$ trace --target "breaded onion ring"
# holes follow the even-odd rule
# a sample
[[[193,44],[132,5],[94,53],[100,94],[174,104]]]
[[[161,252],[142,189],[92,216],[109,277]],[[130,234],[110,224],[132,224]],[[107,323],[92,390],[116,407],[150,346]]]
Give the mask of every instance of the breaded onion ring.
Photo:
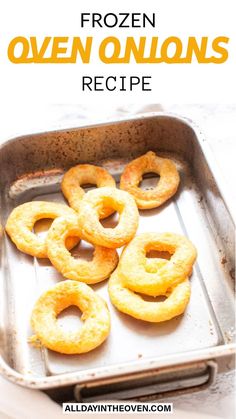
[[[48,256],[51,262],[58,271],[61,272],[64,277],[75,280],[84,282],[88,284],[93,284],[102,281],[110,276],[118,264],[118,255],[115,249],[110,249],[100,246],[95,246],[95,248],[92,261],[87,261],[79,258],[75,259],[66,248],[65,241],[68,236],[80,236],[80,231],[77,224],[77,217],[72,217],[68,218],[60,217],[54,221],[49,231],[46,241]]]
[[[127,191],[134,196],[139,209],[149,209],[157,207],[161,205],[176,193],[180,180],[179,175],[174,163],[169,159],[158,157],[154,152],[150,151],[144,155],[130,162],[125,168],[120,180],[120,188]],[[142,179],[143,174],[151,172],[156,173],[161,176],[158,183],[154,189],[146,191],[141,189],[138,185]]]
[[[40,258],[47,258],[47,253],[45,239],[38,236],[32,232],[35,223],[39,220],[48,218],[53,219],[62,216],[66,217],[76,215],[75,211],[67,206],[59,203],[40,201],[34,201],[25,203],[17,207],[13,210],[8,218],[6,225],[6,230],[11,239],[19,250],[33,256]],[[80,240],[76,237],[68,237],[66,245],[69,249],[73,248]]]
[[[116,187],[116,183],[112,176],[107,172],[104,168],[93,165],[87,164],[82,164],[73,167],[66,172],[63,178],[61,186],[64,195],[73,209],[78,212],[81,200],[84,196],[85,192],[81,185],[90,184],[95,184],[98,188],[107,186],[110,187]],[[103,208],[100,214],[100,218],[105,218],[112,214],[114,210],[110,208]]]
[[[129,242],[134,236],[138,227],[139,213],[135,201],[131,195],[124,191],[121,191],[114,188],[104,187],[95,190],[89,191],[85,196],[81,202],[80,209],[78,216],[78,220],[81,231],[81,237],[92,243],[110,248],[118,248]],[[104,207],[112,208],[119,213],[119,220],[118,225],[114,228],[104,228],[99,221],[100,209]]]
[[[152,296],[165,294],[168,288],[176,285],[187,278],[191,273],[193,264],[196,258],[197,253],[195,248],[191,242],[185,237],[177,234],[169,233],[144,233],[137,236],[127,245],[122,254],[120,259],[119,268],[120,276],[124,285],[131,290]],[[157,269],[152,265],[147,264],[148,259],[146,255],[150,250],[154,250],[168,252],[172,255],[170,259],[165,262],[162,266],[158,265]]]
[[[111,276],[108,285],[109,295],[113,304],[118,310],[135,318],[138,319],[150,322],[160,322],[169,320],[183,313],[190,299],[190,284],[187,278],[170,290],[170,292],[163,294],[167,296],[166,300],[161,302],[152,302],[146,301],[139,295],[125,287],[122,283],[119,273],[119,268]]]
[[[31,324],[32,328],[36,334],[28,340],[33,343],[38,340],[47,348],[60,353],[67,354],[78,354],[88,352],[102,344],[109,334],[110,328],[110,315],[105,301],[88,286],[83,283],[68,280],[60,282],[40,296],[34,307],[31,318]],[[81,318],[84,322],[81,328],[76,332],[66,331],[59,326],[57,320],[58,314],[71,305],[77,306],[81,310],[83,314]]]

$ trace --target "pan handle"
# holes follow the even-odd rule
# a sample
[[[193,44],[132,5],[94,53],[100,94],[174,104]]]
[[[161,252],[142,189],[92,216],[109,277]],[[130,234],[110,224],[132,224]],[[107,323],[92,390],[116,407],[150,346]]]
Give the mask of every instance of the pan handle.
[[[74,389],[74,396],[76,401],[81,402],[92,402],[100,400],[133,400],[144,401],[172,396],[179,394],[201,390],[209,386],[214,382],[217,372],[217,362],[214,360],[208,360],[204,362],[198,362],[190,364],[181,365],[169,368],[159,369],[124,376],[107,380],[103,380],[82,385],[76,385]]]

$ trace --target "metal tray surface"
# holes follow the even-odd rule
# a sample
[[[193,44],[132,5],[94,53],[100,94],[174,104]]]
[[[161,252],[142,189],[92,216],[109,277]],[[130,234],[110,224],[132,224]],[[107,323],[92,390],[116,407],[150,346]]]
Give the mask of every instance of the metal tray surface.
[[[64,278],[51,265],[48,260],[37,260],[18,251],[2,230],[1,239],[1,362],[2,372],[11,379],[23,385],[39,388],[49,388],[90,381],[106,377],[113,377],[169,365],[189,362],[194,359],[200,360],[230,354],[234,335],[234,309],[232,289],[233,285],[233,236],[234,226],[230,212],[221,193],[221,187],[212,173],[203,138],[188,121],[169,115],[159,114],[135,119],[88,127],[25,136],[6,143],[0,150],[1,208],[2,226],[13,208],[21,203],[33,200],[64,202],[60,187],[61,177],[65,170],[76,164],[86,162],[94,163],[106,167],[119,183],[120,175],[126,162],[151,149],[163,156],[171,157],[176,163],[181,177],[181,183],[177,194],[163,206],[152,210],[140,211],[140,222],[138,232],[151,231],[168,231],[186,235],[197,246],[198,256],[191,279],[192,296],[186,312],[173,320],[159,324],[152,324],[134,319],[117,311],[110,302],[107,290],[107,281],[93,286],[94,290],[104,297],[110,309],[112,326],[110,335],[104,344],[89,354],[66,356],[45,349],[39,350],[28,344],[27,339],[32,333],[29,322],[31,311],[36,300],[42,292]],[[62,327],[76,328],[81,324],[77,309],[70,307],[58,317]],[[91,257],[91,246],[83,242],[72,253],[87,258]],[[39,222],[35,227],[36,234],[45,234],[48,222]],[[143,180],[142,188],[152,188],[157,178],[150,177]],[[108,226],[115,226],[116,214],[103,222]]]

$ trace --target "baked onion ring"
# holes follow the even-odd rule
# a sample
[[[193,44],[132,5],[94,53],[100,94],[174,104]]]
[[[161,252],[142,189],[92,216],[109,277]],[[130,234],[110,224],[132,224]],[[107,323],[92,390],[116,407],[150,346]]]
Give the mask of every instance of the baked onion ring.
[[[42,294],[34,306],[31,318],[31,325],[36,335],[32,336],[29,340],[32,344],[38,341],[44,346],[54,351],[65,354],[79,354],[91,351],[103,343],[110,331],[110,315],[105,301],[88,286],[83,283],[67,280],[58,283],[52,288]],[[60,312],[72,305],[76,306],[81,310],[83,314],[81,318],[84,322],[82,326],[78,331],[74,332],[64,330],[58,325],[57,318]]]
[[[93,284],[107,279],[117,266],[119,258],[115,249],[110,249],[100,246],[95,246],[95,248],[92,261],[88,261],[78,258],[74,258],[66,248],[65,241],[68,236],[80,236],[80,231],[77,224],[77,217],[69,217],[67,218],[62,217],[55,219],[48,233],[46,241],[47,251],[48,256],[51,262],[54,266],[64,277],[75,280],[84,282],[88,284]]]
[[[129,242],[134,236],[138,227],[139,213],[134,198],[126,192],[113,188],[103,187],[88,192],[81,202],[80,209],[78,216],[78,221],[81,232],[81,238],[84,238],[91,243],[107,247],[108,248],[118,248]],[[104,228],[99,221],[100,210],[104,207],[111,208],[119,213],[119,220],[118,225],[114,228]]]
[[[187,278],[192,273],[192,267],[197,255],[196,250],[192,243],[185,237],[177,234],[169,233],[144,233],[135,237],[124,249],[120,259],[119,268],[120,276],[124,285],[133,291],[153,296],[165,294],[168,288],[176,285]],[[148,259],[146,255],[150,250],[154,250],[168,252],[172,255],[170,259],[165,262],[162,267],[161,265],[155,267],[152,263],[151,268],[147,263]]]
[[[47,258],[47,253],[45,239],[38,236],[32,232],[35,223],[39,220],[48,218],[53,219],[62,216],[66,217],[76,215],[75,211],[67,206],[59,203],[40,201],[34,201],[25,203],[17,207],[13,210],[8,218],[6,225],[6,230],[11,239],[19,250],[32,256],[40,258]],[[66,245],[69,249],[73,248],[80,240],[76,237],[68,237]]]
[[[111,276],[108,283],[109,296],[113,304],[118,310],[135,318],[138,319],[150,322],[160,322],[169,320],[183,313],[190,299],[190,285],[188,279],[186,279],[171,289],[168,293],[164,293],[167,297],[164,301],[150,302],[145,300],[139,295],[125,287],[119,274],[119,269],[117,269]]]
[[[161,205],[176,193],[180,180],[179,175],[174,163],[169,159],[158,157],[154,152],[150,151],[144,155],[130,162],[125,168],[120,180],[120,188],[127,191],[134,196],[139,209],[149,209],[157,207]],[[158,184],[153,190],[143,190],[138,186],[142,178],[143,174],[151,172],[156,173],[161,176],[160,177]]]
[[[85,192],[81,185],[90,184],[95,184],[98,188],[107,186],[110,187],[116,187],[116,183],[112,176],[107,172],[104,168],[93,165],[87,164],[82,164],[73,167],[66,172],[62,180],[61,187],[64,195],[73,209],[78,212],[81,200],[84,196]],[[110,208],[103,208],[100,214],[100,218],[106,218],[115,211]]]

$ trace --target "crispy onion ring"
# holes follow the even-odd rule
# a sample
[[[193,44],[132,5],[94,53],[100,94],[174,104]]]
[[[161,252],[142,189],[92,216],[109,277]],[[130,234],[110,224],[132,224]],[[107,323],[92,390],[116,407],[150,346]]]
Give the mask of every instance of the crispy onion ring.
[[[134,236],[138,227],[139,213],[135,201],[131,195],[124,191],[121,191],[115,188],[103,187],[88,192],[81,202],[80,211],[78,215],[78,220],[81,231],[81,238],[84,238],[92,243],[110,248],[118,248],[129,242]],[[99,217],[100,209],[105,206],[106,207],[112,208],[119,213],[119,224],[114,228],[104,228],[99,221]]]
[[[104,168],[93,165],[87,164],[83,164],[70,168],[65,174],[62,181],[61,187],[64,195],[73,209],[78,212],[79,210],[80,203],[85,193],[85,192],[81,185],[90,184],[95,184],[98,188],[107,186],[110,187],[116,187],[116,183],[112,176],[107,172]],[[102,208],[100,215],[100,218],[106,218],[114,212],[111,208]]]
[[[123,284],[119,274],[119,268],[111,276],[108,285],[109,295],[113,304],[118,310],[135,318],[138,319],[150,322],[160,322],[169,320],[183,313],[190,299],[190,285],[188,279],[185,280],[174,287],[169,292],[162,294],[167,296],[165,301],[150,302],[145,300],[139,295],[125,287]]]
[[[88,284],[93,284],[102,281],[110,276],[116,267],[119,259],[115,249],[110,249],[100,246],[95,246],[95,248],[92,261],[88,261],[81,259],[75,259],[66,248],[65,241],[68,236],[80,236],[80,231],[77,224],[77,217],[72,217],[68,218],[60,217],[54,221],[49,231],[46,241],[48,256],[51,262],[58,271],[61,272],[64,277],[75,280],[84,282]]]
[[[40,296],[34,307],[31,318],[31,324],[32,328],[36,334],[29,341],[32,343],[39,341],[47,348],[63,354],[79,354],[91,351],[103,343],[110,331],[110,315],[105,301],[88,286],[84,283],[69,280],[60,282]],[[71,305],[77,306],[83,312],[82,319],[84,323],[81,328],[76,332],[66,331],[59,326],[57,320],[58,314]]]
[[[180,180],[178,172],[173,162],[169,159],[158,157],[154,152],[150,151],[148,153],[130,162],[125,168],[120,180],[120,188],[127,191],[134,196],[139,209],[149,209],[157,207],[161,205],[176,193]],[[138,185],[142,179],[143,174],[151,172],[157,173],[160,177],[158,184],[153,190],[146,191],[141,189]]]
[[[121,256],[119,266],[120,276],[123,282],[124,286],[134,291],[153,296],[165,294],[168,288],[176,285],[187,278],[191,273],[193,264],[196,258],[196,250],[192,243],[185,237],[177,234],[167,233],[144,233],[135,237],[125,248]],[[147,264],[148,259],[146,255],[149,250],[154,250],[168,252],[173,256],[162,266],[159,265],[155,270],[153,264],[151,266]]]
[[[66,217],[76,215],[75,211],[67,206],[59,203],[39,201],[34,201],[25,203],[15,208],[11,213],[6,224],[6,230],[11,239],[19,250],[33,256],[40,258],[47,258],[47,253],[45,241],[45,238],[41,238],[32,232],[35,223],[39,220],[48,218],[53,219],[62,216]],[[68,237],[66,244],[69,249],[73,248],[80,240],[76,237]]]

